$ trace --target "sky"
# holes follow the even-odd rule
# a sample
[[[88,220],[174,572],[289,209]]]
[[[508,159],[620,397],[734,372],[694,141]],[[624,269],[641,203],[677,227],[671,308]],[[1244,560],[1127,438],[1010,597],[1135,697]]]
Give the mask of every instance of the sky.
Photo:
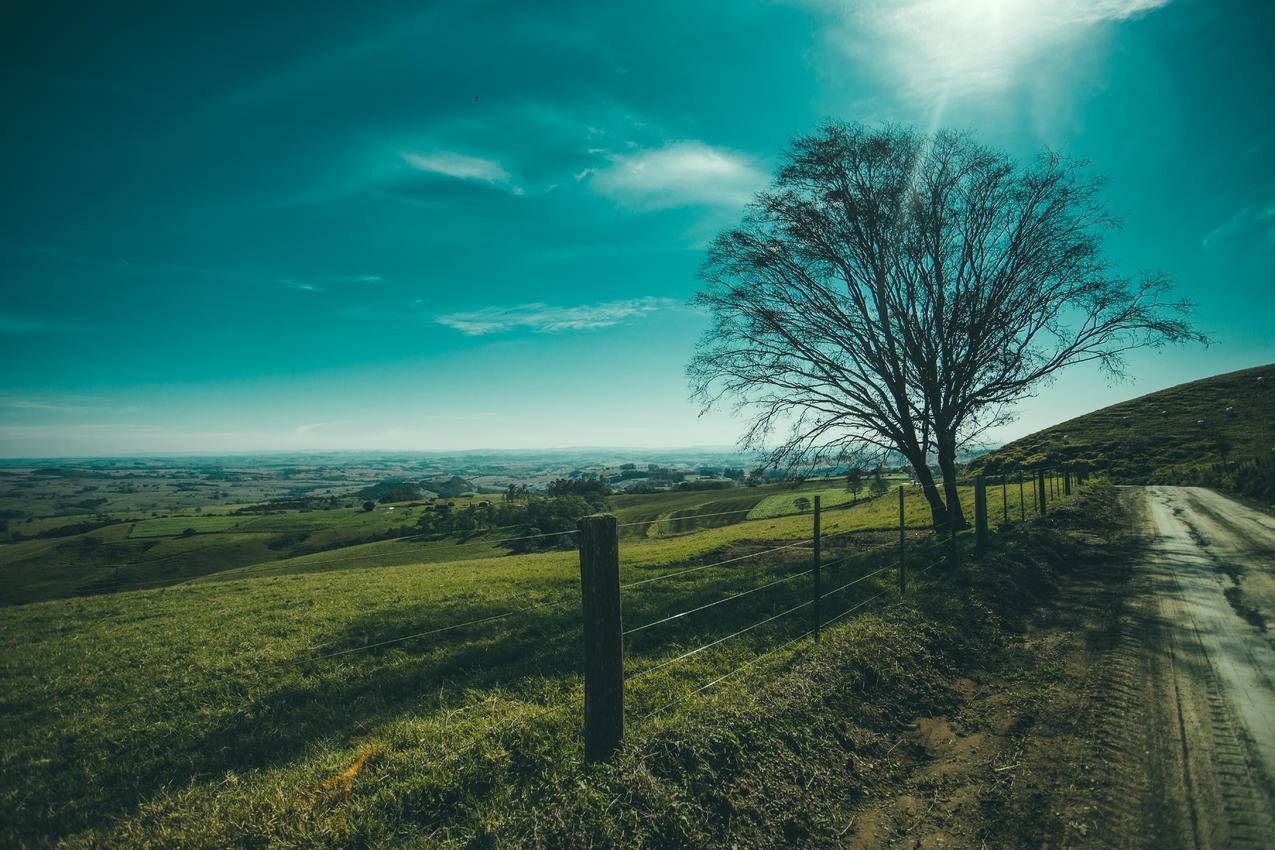
[[[1121,271],[1168,270],[1215,344],[1136,354],[1128,381],[1113,384],[1087,367],[1070,372],[1023,404],[1002,439],[1178,382],[1275,360],[1275,3],[1190,0],[797,0],[793,2],[471,2],[432,3],[7,4],[0,30],[0,287],[0,457],[331,449],[437,450],[585,446],[730,446],[745,426],[726,411],[699,415],[683,371],[708,320],[689,306],[706,245],[769,180],[789,140],[829,119],[963,129],[1021,159],[1047,147],[1087,160],[1110,179],[1106,200],[1125,225],[1107,245]]]

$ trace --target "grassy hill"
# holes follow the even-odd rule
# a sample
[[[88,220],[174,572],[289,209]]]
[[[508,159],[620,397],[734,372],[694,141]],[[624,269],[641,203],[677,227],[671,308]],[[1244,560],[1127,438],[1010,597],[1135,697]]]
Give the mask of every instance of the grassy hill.
[[[1231,466],[1271,463],[1275,442],[1275,363],[1189,382],[1077,417],[1010,443],[970,463],[971,471],[997,472],[1044,463],[1084,462],[1118,482],[1143,483],[1207,482],[1215,466],[1225,461]]]

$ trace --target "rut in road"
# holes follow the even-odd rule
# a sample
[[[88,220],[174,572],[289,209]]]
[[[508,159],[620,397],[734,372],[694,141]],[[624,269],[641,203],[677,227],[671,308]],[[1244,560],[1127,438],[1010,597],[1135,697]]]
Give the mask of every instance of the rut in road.
[[[1267,605],[1263,589],[1275,579],[1275,521],[1216,494],[1196,488],[1156,487],[1127,490],[1148,543],[1145,560],[1135,569],[1106,654],[1105,671],[1096,696],[1107,796],[1103,809],[1109,830],[1095,842],[1115,846],[1182,848],[1275,847],[1275,648],[1256,617],[1234,604],[1251,581],[1258,611]],[[1275,620],[1275,611],[1266,610],[1265,620]]]

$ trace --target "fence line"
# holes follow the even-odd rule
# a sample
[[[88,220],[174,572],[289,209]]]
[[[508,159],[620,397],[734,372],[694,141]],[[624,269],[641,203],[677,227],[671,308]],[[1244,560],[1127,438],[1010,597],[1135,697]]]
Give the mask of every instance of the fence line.
[[[821,548],[827,540],[859,531],[850,529],[828,535],[822,535],[820,521],[822,510],[820,499],[815,497],[810,545],[814,553],[814,564],[811,568],[772,580],[743,591],[646,622],[621,633],[622,637],[649,629],[806,576],[813,576],[813,597],[722,636],[623,676],[614,698],[621,707],[610,713],[623,719],[623,692],[627,683],[684,661],[810,606],[814,606],[814,623],[812,628],[794,640],[813,634],[817,642],[821,627],[836,622],[892,592],[889,587],[857,602],[825,622],[819,605],[823,600],[898,567],[898,590],[901,596],[907,589],[907,490],[899,486],[898,559],[825,592],[820,586]],[[986,475],[978,475],[973,482],[974,553],[981,558],[988,550],[991,525]],[[620,585],[617,591],[714,567],[728,565],[786,549],[807,548],[805,540]],[[1071,496],[1070,468],[1064,468],[1062,479],[1040,467],[1033,478],[1033,496],[1039,497],[1038,512],[1042,516],[1047,509],[1046,487],[1052,487],[1057,498]],[[943,562],[955,569],[960,563],[955,520],[948,522],[946,539],[939,544],[946,549],[938,558],[915,570],[914,578],[921,578]],[[645,718],[706,690],[771,655],[789,641],[714,679],[686,695],[647,714]],[[1008,476],[1002,474],[1000,481],[1002,528],[1008,527]],[[586,704],[606,704],[599,691],[592,690],[587,674],[585,680]],[[624,650],[622,641],[611,664],[622,670]],[[854,557],[871,555],[867,553],[843,556],[828,563],[830,567]],[[586,751],[592,736],[587,711],[585,726]],[[623,734],[622,727],[613,731],[614,746],[618,746]],[[590,645],[587,623],[585,641]]]
[[[808,545],[804,540],[779,546],[757,552],[718,561],[713,563],[701,565],[636,581],[619,585],[622,590],[680,576],[753,558],[783,550],[791,549]]]
[[[721,599],[702,605],[653,621],[623,631],[621,635],[626,636],[679,619],[686,616],[703,611],[716,606],[745,597],[757,592],[812,574],[814,569],[811,568]]]
[[[782,617],[813,604],[813,600],[807,600],[728,635],[681,654],[675,657],[645,668],[624,678],[626,682],[640,679],[651,673],[677,663],[776,620]]]
[[[773,648],[760,654],[694,690],[655,709],[641,716],[639,720],[644,722],[653,716],[703,693],[730,678],[799,641],[814,635],[816,630],[812,628],[801,634],[787,640]],[[833,617],[820,623],[821,627],[829,625],[851,612],[887,594],[889,590],[885,590]],[[824,594],[829,595],[840,590]]]

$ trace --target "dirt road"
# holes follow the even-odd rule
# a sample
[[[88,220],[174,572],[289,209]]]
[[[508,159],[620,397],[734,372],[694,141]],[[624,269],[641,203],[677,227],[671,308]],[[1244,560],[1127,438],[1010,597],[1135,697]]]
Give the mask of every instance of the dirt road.
[[[1226,847],[1275,847],[1275,641],[1266,624],[1275,624],[1275,519],[1203,488],[1149,487],[1128,489],[1140,528],[1147,540],[1145,561],[1133,571],[1129,596],[1121,614],[1105,671],[1102,745],[1107,754],[1109,839],[1120,846],[1215,848]]]
[[[856,808],[839,847],[921,850],[1030,847],[1048,850],[1275,848],[1275,518],[1205,489],[1176,487],[1129,487],[1055,512],[1027,540],[1046,546],[1058,584],[1054,596],[1031,615],[1019,640],[1005,640],[1004,657],[953,682],[954,708],[942,716],[913,717],[891,752],[899,768],[892,781]],[[1065,516],[1067,511],[1094,511],[1093,516]]]

